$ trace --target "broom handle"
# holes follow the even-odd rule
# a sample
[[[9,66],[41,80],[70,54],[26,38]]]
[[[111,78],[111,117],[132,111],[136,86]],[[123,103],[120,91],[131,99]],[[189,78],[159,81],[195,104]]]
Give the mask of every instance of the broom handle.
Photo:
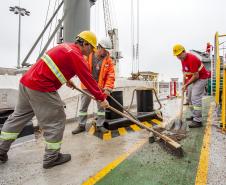
[[[180,110],[179,119],[182,120],[183,110],[184,94],[184,91],[182,91],[182,96],[181,101]]]
[[[134,123],[151,132],[159,137],[172,146],[176,148],[180,148],[181,146],[181,145],[173,140],[167,136],[163,135],[156,131],[151,128],[150,128],[143,124],[141,122],[134,119],[130,116],[121,112],[109,105],[109,107],[108,108],[114,112],[124,117],[125,117]],[[95,98],[87,92],[86,92],[75,86],[74,85],[74,89],[75,89],[84,94],[95,100]]]
[[[171,145],[176,148],[180,148],[181,146],[181,145],[173,140],[167,136],[163,135],[151,128],[150,128],[143,124],[141,122],[134,119],[128,115],[121,112],[111,106],[107,107],[114,112],[122,116],[127,118],[128,119],[132,122],[143,128],[144,128],[149,131],[156,135],[160,138],[163,139],[163,140]]]

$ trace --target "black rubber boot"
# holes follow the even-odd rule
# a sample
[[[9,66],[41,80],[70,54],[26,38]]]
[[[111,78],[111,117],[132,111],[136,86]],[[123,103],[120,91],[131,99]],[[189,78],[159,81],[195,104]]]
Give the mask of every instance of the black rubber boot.
[[[69,154],[63,154],[59,153],[58,156],[58,158],[54,161],[47,164],[43,164],[43,168],[48,169],[54,167],[54,166],[63,164],[71,160],[71,155]]]
[[[189,128],[197,128],[202,127],[202,122],[198,122],[193,120],[191,124],[189,124]]]
[[[6,163],[4,162],[8,161],[8,157],[7,153],[6,153],[1,154],[0,152],[0,162],[2,163]]]
[[[85,126],[78,125],[76,129],[72,131],[72,134],[77,134],[85,131]]]

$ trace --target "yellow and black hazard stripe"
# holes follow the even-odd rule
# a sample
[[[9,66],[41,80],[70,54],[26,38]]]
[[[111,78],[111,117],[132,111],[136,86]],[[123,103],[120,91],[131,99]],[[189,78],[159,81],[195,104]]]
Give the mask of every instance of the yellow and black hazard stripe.
[[[104,133],[97,132],[95,131],[95,127],[93,126],[89,129],[88,133],[91,135],[93,135],[105,141],[111,140],[111,139],[119,136],[123,136],[130,132],[136,132],[141,130],[142,128],[139,126],[135,124],[131,124],[131,125],[127,127],[123,127],[119,128],[116,130],[110,130],[106,133],[102,134]],[[163,122],[160,120],[156,119],[152,119],[147,121],[141,122],[148,127],[152,127],[156,125],[159,125]]]

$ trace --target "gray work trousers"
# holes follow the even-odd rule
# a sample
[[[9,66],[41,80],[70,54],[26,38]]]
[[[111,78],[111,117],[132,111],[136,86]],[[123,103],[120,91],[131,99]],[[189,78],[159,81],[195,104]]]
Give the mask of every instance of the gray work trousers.
[[[91,101],[91,98],[89,96],[82,94],[81,95],[81,101],[79,113],[79,125],[83,127],[85,127],[86,123],[87,123],[88,109],[89,105]],[[105,119],[105,109],[101,107],[99,102],[95,101],[97,102],[97,118],[98,118],[96,122],[96,126],[99,127],[103,126]],[[88,92],[87,90],[84,91]]]
[[[17,103],[13,114],[9,116],[2,129],[2,132],[7,133],[20,133],[25,126],[27,122],[31,120],[35,114],[36,116],[40,127],[43,129],[43,135],[45,139],[46,145],[43,163],[47,164],[57,159],[60,150],[60,146],[63,136],[65,125],[66,117],[63,106],[63,103],[58,93],[56,92],[52,92],[46,93],[32,90],[24,86],[20,82],[19,89],[19,93]],[[10,146],[15,139],[4,138],[2,133],[0,141],[0,152],[8,152]]]
[[[208,80],[209,79],[200,79],[196,81],[192,84],[191,98],[193,109],[192,113],[193,119],[193,120],[198,122],[202,122],[202,97],[204,96],[205,92],[205,88],[207,84]]]

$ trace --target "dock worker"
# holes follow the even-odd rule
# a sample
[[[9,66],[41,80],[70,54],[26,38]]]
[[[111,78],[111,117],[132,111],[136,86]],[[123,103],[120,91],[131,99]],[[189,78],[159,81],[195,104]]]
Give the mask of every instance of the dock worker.
[[[193,109],[192,110],[192,116],[186,119],[188,121],[193,121],[189,125],[190,128],[202,127],[202,98],[205,93],[205,88],[207,84],[208,78],[210,78],[211,74],[210,73],[205,67],[201,61],[194,55],[190,53],[186,52],[185,47],[180,44],[175,44],[173,48],[173,54],[181,61],[183,74],[184,78],[183,79],[184,84],[182,88],[183,93],[190,85],[192,85],[191,90],[191,101]],[[186,82],[186,76],[188,76],[191,75],[190,79]]]
[[[19,94],[15,110],[9,117],[3,126],[0,137],[0,162],[5,162],[9,159],[7,153],[12,143],[17,137],[29,120],[36,116],[40,126],[42,128],[46,146],[43,162],[43,168],[50,168],[54,166],[62,164],[71,160],[71,154],[64,154],[60,153],[61,146],[65,124],[66,117],[64,109],[64,105],[57,91],[65,82],[70,88],[72,83],[70,80],[73,76],[77,75],[93,96],[100,101],[100,106],[105,108],[109,105],[106,99],[106,96],[98,86],[95,80],[93,79],[84,59],[83,55],[87,56],[96,48],[97,40],[95,34],[89,31],[84,31],[76,36],[75,43],[63,43],[49,50],[24,74],[20,81],[19,88]]]
[[[114,64],[110,56],[110,52],[112,49],[112,45],[111,40],[107,37],[102,39],[98,42],[97,51],[98,52],[92,52],[89,56],[87,60],[89,70],[91,71],[93,77],[96,81],[97,82],[99,87],[103,90],[105,94],[109,95],[111,91],[112,91],[114,87],[115,77]],[[72,132],[72,134],[77,134],[81,132],[85,131],[85,126],[87,122],[88,108],[91,101],[91,98],[86,95],[82,94],[81,97],[81,103],[79,113],[79,123],[77,127]],[[104,128],[103,124],[105,120],[105,110],[97,101],[97,116],[96,125],[97,131],[104,133],[108,132],[108,130]],[[84,83],[81,83],[81,88],[86,91],[87,91],[87,89]]]
[[[213,46],[209,43],[211,42],[208,42],[206,46],[206,51],[205,51],[207,55],[208,53],[208,56],[210,56],[212,49]]]

